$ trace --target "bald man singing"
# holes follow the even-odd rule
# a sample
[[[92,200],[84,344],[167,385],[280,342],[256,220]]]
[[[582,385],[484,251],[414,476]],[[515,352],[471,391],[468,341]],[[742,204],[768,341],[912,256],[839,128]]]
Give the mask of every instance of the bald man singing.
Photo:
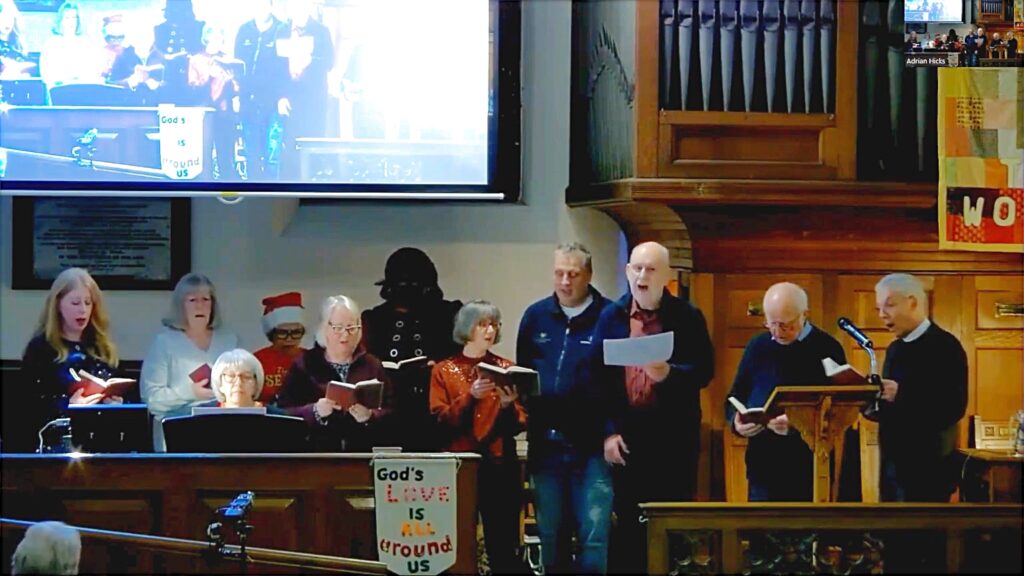
[[[630,292],[603,310],[594,330],[595,375],[607,398],[608,415],[604,451],[605,460],[613,465],[614,495],[617,523],[609,551],[610,572],[641,573],[646,572],[644,531],[639,521],[639,503],[651,501],[692,501],[695,493],[701,421],[700,392],[713,377],[714,363],[712,346],[703,314],[694,306],[670,294],[666,288],[672,274],[668,250],[660,244],[649,242],[634,247],[626,270]],[[619,367],[604,366],[602,354],[604,340],[637,337],[663,332],[674,333],[674,349],[670,359],[641,366]]]
[[[808,298],[806,292],[796,284],[784,282],[773,285],[766,291],[763,301],[766,332],[756,335],[748,342],[736,374],[730,395],[749,407],[762,407],[774,389],[781,385],[822,385],[828,382],[822,362],[826,356],[841,365],[846,363],[844,349],[835,338],[814,326],[808,320]],[[726,417],[734,432],[749,439],[745,457],[747,470],[748,501],[811,501],[813,497],[813,463],[811,451],[798,432],[789,425],[785,413],[769,421],[766,427],[756,423],[741,423],[733,406],[726,401]]]

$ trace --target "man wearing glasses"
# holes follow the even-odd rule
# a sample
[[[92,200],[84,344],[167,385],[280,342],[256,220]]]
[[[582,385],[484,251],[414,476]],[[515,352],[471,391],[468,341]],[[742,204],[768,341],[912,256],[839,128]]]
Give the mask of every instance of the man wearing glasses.
[[[828,382],[822,362],[826,356],[841,365],[846,363],[844,350],[835,338],[814,326],[808,320],[808,298],[806,292],[796,284],[785,282],[772,285],[764,295],[763,310],[767,332],[756,335],[747,344],[729,395],[734,397],[748,407],[762,407],[777,385],[820,385]],[[726,401],[726,418],[732,425],[734,432],[749,439],[746,456],[749,501],[811,501],[813,494],[812,474],[813,464],[811,452],[795,428],[790,427],[785,413],[775,417],[764,426],[754,422],[742,423],[731,403]]]
[[[304,350],[300,345],[305,334],[304,313],[301,294],[296,291],[263,298],[264,310],[262,320],[262,328],[271,344],[255,352],[254,356],[258,359],[264,370],[265,376],[264,386],[257,400],[265,405],[272,401],[282,385],[285,376],[294,361]]]

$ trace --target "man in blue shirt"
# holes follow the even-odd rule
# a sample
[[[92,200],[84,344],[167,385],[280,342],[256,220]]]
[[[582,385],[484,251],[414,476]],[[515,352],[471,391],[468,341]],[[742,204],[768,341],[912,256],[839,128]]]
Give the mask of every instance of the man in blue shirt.
[[[530,305],[521,321],[517,341],[517,363],[540,373],[540,394],[529,401],[528,466],[532,476],[542,559],[546,574],[561,573],[601,574],[606,572],[608,535],[613,495],[610,469],[602,454],[604,424],[599,391],[591,380],[589,367],[594,326],[607,301],[590,283],[592,275],[591,255],[581,243],[559,244],[554,253],[554,294]],[[580,552],[572,564],[571,535],[575,528]]]

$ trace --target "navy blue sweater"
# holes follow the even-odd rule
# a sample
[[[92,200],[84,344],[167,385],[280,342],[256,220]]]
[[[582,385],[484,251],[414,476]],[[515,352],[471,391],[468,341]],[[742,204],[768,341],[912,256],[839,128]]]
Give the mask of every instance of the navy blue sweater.
[[[593,332],[599,316],[609,301],[591,286],[592,303],[580,314],[569,320],[554,294],[532,304],[524,313],[518,328],[516,364],[538,370],[540,377],[541,394],[529,400],[528,436],[530,444],[530,461],[545,453],[550,446],[545,438],[547,430],[555,430],[563,434],[575,450],[585,453],[601,452],[603,445],[604,415],[600,405],[601,394],[590,372]]]
[[[880,425],[879,438],[883,456],[896,462],[898,480],[904,488],[914,488],[919,485],[940,484],[934,474],[944,473],[943,462],[955,449],[958,422],[966,411],[968,374],[966,353],[957,338],[933,323],[921,336],[910,343],[897,339],[887,349],[882,375],[899,383],[895,402],[881,402],[878,417]]]
[[[775,342],[767,332],[754,336],[747,344],[729,395],[735,397],[747,407],[762,407],[776,386],[821,385],[829,383],[821,360],[827,356],[839,364],[846,364],[845,352],[837,339],[813,326],[805,339],[784,346]],[[746,453],[747,474],[748,480],[777,488],[788,483],[799,484],[801,489],[787,491],[810,499],[812,460],[811,452],[795,428],[790,427],[788,436],[781,436],[767,429],[750,439]],[[728,424],[732,428],[735,409],[726,400],[725,411]]]

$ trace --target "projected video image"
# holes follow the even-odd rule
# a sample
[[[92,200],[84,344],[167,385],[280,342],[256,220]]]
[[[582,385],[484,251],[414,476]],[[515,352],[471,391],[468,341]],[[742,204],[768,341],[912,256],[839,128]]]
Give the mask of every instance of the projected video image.
[[[905,0],[904,7],[904,18],[906,22],[963,22],[964,0]]]
[[[488,183],[488,139],[494,100],[491,65],[493,23],[488,0],[82,0],[76,1],[0,0],[0,179],[27,181],[130,181],[147,179],[192,182],[420,184],[484,185]]]

